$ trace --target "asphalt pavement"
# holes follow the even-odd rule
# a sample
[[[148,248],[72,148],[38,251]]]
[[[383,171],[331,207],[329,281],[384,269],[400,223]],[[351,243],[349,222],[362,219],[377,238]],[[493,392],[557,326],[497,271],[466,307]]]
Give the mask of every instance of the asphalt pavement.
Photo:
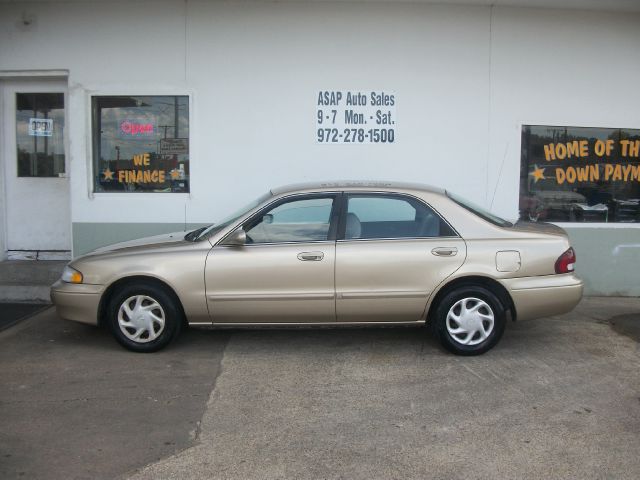
[[[198,435],[199,423],[220,368],[220,363],[229,333],[209,331],[187,332],[170,348],[152,355],[136,354],[122,349],[105,330],[58,319],[52,307],[0,333],[0,479],[105,479],[114,478],[189,447]]]
[[[0,331],[4,330],[16,324],[22,320],[39,311],[46,309],[47,305],[40,303],[0,303]]]
[[[189,331],[164,351],[147,356],[123,351],[104,330],[59,320],[52,309],[34,316],[0,334],[0,478],[263,479],[474,479],[523,478],[640,479],[640,298],[586,298],[572,314],[509,325],[498,347],[481,357],[457,357],[444,351],[431,336],[421,329],[389,328],[369,329]]]

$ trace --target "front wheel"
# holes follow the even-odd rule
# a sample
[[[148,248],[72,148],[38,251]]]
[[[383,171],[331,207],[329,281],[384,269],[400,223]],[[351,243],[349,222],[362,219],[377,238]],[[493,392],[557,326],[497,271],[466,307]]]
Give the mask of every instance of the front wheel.
[[[171,295],[167,293],[164,289],[152,284],[139,283],[126,285],[116,292],[109,303],[109,324],[112,332],[117,341],[127,349],[137,352],[154,352],[164,347],[179,334],[182,322],[180,311]]]
[[[500,339],[505,329],[506,319],[505,307],[494,293],[483,287],[465,286],[454,289],[444,296],[437,307],[433,321],[436,333],[442,345],[448,350],[459,355],[478,355],[484,353],[494,347]]]

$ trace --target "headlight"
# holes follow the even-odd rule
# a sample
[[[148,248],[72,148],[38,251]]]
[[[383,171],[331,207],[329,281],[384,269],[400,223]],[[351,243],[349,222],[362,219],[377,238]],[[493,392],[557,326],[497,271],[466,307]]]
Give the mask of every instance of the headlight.
[[[79,284],[83,282],[83,274],[78,271],[66,265],[62,273],[61,279],[63,282],[70,283]]]

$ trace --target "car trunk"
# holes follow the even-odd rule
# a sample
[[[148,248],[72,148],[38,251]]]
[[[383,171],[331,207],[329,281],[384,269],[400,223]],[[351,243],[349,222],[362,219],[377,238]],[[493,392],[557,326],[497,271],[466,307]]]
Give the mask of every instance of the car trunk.
[[[518,231],[536,233],[540,233],[556,235],[561,236],[568,238],[567,232],[562,228],[556,225],[549,223],[542,222],[538,222],[518,221],[516,224],[508,228]]]

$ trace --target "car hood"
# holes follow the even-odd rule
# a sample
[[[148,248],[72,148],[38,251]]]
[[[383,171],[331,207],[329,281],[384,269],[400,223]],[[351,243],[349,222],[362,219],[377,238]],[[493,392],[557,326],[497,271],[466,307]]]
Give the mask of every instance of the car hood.
[[[540,222],[534,222],[518,221],[512,228],[513,230],[518,231],[534,233],[540,233],[556,235],[563,236],[567,237],[568,235],[564,229],[556,225],[550,223]]]
[[[184,238],[187,232],[180,231],[171,233],[147,237],[113,244],[103,247],[101,247],[87,254],[88,256],[112,253],[118,253],[128,251],[141,251],[151,248],[164,247],[181,244],[189,243]]]

